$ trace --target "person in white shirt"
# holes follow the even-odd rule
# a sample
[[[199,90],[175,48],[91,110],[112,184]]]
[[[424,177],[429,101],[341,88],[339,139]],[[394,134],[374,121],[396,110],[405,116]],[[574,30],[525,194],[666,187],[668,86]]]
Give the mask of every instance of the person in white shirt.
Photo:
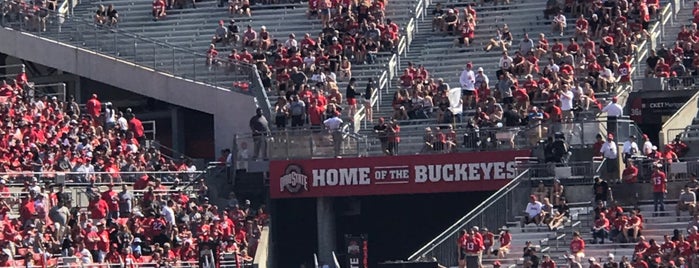
[[[525,215],[522,217],[521,224],[522,229],[526,225],[532,223],[539,225],[542,219],[541,212],[542,214],[542,203],[538,201],[536,195],[530,195],[530,201],[527,206],[525,210]]]
[[[295,33],[294,35],[293,33],[289,35],[289,39],[285,41],[284,46],[285,48],[289,49],[293,48],[297,48],[298,47],[298,43],[296,39],[295,38]]]
[[[560,66],[556,64],[553,58],[549,58],[549,64],[545,67],[548,67],[552,72],[557,73],[560,71]]]
[[[643,148],[643,155],[647,156],[651,154],[653,150],[652,149],[653,145],[646,134],[643,134],[642,136],[644,141]]]
[[[612,70],[605,66],[606,67],[603,67],[599,74],[598,79],[597,81],[599,85],[599,89],[603,91],[609,91],[613,85],[616,80],[616,79],[612,71]]]
[[[128,132],[128,122],[126,118],[124,116],[122,112],[118,112],[117,126],[116,124],[117,129],[123,133],[125,133],[127,130]]]
[[[559,32],[561,37],[562,35],[563,37],[567,23],[567,20],[565,16],[562,11],[559,11],[558,15],[557,15],[553,18],[552,27],[553,27],[552,32]]]
[[[624,163],[626,163],[629,158],[638,154],[639,150],[638,146],[636,142],[636,137],[633,135],[631,135],[628,140],[623,143],[622,152]]]
[[[502,71],[506,71],[510,72],[512,67],[513,59],[509,56],[508,55],[507,51],[505,51],[502,53],[502,57],[500,57],[499,63],[498,67],[499,66]]]
[[[607,133],[617,133],[617,119],[623,115],[623,108],[617,103],[618,99],[617,97],[613,97],[611,102],[606,106],[602,109],[603,114],[605,111],[607,114]]]
[[[461,73],[460,77],[460,81],[462,93],[462,98],[464,107],[463,108],[464,110],[472,108],[472,103],[475,92],[475,74],[472,69],[472,63],[468,62],[466,66],[466,69]]]
[[[323,123],[326,129],[330,132],[334,148],[335,156],[338,157],[340,156],[340,151],[342,146],[343,134],[341,130],[341,126],[343,122],[339,117],[335,116],[331,116],[330,118],[326,119]]]
[[[612,133],[608,133],[607,141],[601,146],[600,152],[605,159],[606,165],[606,170],[611,181],[618,180],[618,148],[614,140],[614,136]]]
[[[568,130],[568,123],[572,123],[574,115],[573,112],[573,104],[574,94],[569,88],[565,86],[561,88],[560,95],[561,106],[562,116],[562,121],[564,124],[564,130]]]
[[[174,202],[172,200],[168,200],[167,205],[163,206],[161,213],[162,216],[165,221],[171,226],[175,224],[175,214],[173,209],[171,208],[174,206]]]

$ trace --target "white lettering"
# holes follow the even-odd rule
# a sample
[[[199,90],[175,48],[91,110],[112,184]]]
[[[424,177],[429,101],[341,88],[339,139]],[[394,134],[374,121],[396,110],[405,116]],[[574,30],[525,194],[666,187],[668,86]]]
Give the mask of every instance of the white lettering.
[[[494,165],[493,170],[494,168],[494,173],[493,175],[494,179],[505,179],[506,177],[505,172],[504,174],[505,163],[501,162],[495,162]]]
[[[313,186],[325,186],[325,170],[321,169],[319,170],[313,170]]]
[[[418,183],[422,183],[426,182],[428,177],[427,174],[427,167],[423,165],[417,165],[414,167],[415,173],[415,182]]]
[[[376,171],[375,171],[374,175],[377,180],[383,180],[384,178],[384,176],[382,176],[382,171],[380,170]]]
[[[359,168],[358,170],[359,184],[362,185],[367,185],[371,184],[371,179],[370,181],[369,175],[371,171],[370,168]]]
[[[469,163],[468,166],[469,166],[468,179],[471,180],[479,180],[479,164],[477,163]]]
[[[507,179],[514,179],[516,175],[516,162],[512,161],[510,162],[508,162],[506,166],[507,175]]]
[[[453,169],[454,168],[453,165],[444,165],[442,168],[442,177],[444,180],[445,181],[449,181],[449,182],[454,180]]]
[[[339,180],[338,171],[335,169],[331,169],[326,171],[326,182],[328,186],[335,186],[338,184]]]
[[[466,164],[458,164],[456,169],[455,170],[455,181],[467,181],[468,179],[468,173],[467,168],[468,170],[468,165]]]
[[[430,181],[435,182],[439,182],[441,179],[441,173],[439,170],[441,166],[439,165],[430,165],[428,166],[429,170],[429,176]]]
[[[482,169],[483,180],[490,180],[491,178],[491,173],[493,169],[494,164],[492,163],[481,163],[481,171]]]
[[[350,268],[359,268],[360,266],[360,259],[358,258],[349,258]]]
[[[351,168],[347,169],[340,169],[340,185],[353,185],[357,184],[357,168]]]

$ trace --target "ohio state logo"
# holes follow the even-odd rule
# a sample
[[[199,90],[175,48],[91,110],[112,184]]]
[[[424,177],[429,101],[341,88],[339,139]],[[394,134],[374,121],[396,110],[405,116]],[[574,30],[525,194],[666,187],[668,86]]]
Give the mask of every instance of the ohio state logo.
[[[350,240],[347,247],[348,254],[359,254],[360,252],[360,247],[357,241],[353,240]]]
[[[307,184],[308,180],[308,176],[303,173],[303,169],[301,166],[294,164],[289,164],[285,170],[284,175],[280,177],[280,191],[282,192],[286,191],[290,193],[299,193],[304,191],[308,191]]]

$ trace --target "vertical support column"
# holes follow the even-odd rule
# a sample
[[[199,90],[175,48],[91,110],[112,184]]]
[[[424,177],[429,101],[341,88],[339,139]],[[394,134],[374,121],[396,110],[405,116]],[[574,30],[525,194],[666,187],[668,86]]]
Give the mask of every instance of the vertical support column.
[[[324,197],[316,199],[317,203],[316,208],[317,214],[318,256],[320,261],[324,263],[329,264],[333,262],[332,253],[336,248],[336,230],[335,225],[334,202],[334,198]]]
[[[184,121],[181,115],[181,108],[174,106],[170,106],[171,120],[172,142],[172,149],[178,152],[184,153],[184,146],[185,142],[184,131],[185,131],[184,126]]]

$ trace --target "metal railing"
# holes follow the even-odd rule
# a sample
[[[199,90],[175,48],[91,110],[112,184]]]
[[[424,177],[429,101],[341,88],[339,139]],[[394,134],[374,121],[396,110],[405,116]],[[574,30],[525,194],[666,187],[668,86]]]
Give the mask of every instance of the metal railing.
[[[214,60],[214,64],[207,64],[206,48],[198,51],[176,46],[171,44],[115,28],[97,25],[88,19],[65,16],[61,13],[50,11],[46,21],[46,31],[42,31],[36,23],[26,21],[20,14],[8,14],[0,17],[0,25],[19,31],[80,48],[87,48],[93,52],[116,60],[129,62],[146,69],[171,75],[181,79],[207,84],[211,86],[254,96],[259,107],[263,108],[265,115],[269,117],[271,110],[260,75],[255,65],[238,61],[230,61],[222,56]]]
[[[603,162],[603,159],[595,159],[591,161],[586,161],[568,162],[564,163],[556,162],[545,163],[535,158],[530,158],[526,159],[517,159],[517,174],[528,172],[530,177],[540,179],[558,179],[565,180],[569,182],[573,181],[584,184],[593,182],[593,177],[598,174]]]
[[[25,65],[23,64],[14,64],[10,65],[6,65],[0,66],[0,70],[2,70],[3,75],[0,75],[0,77],[5,78],[14,78],[18,73],[25,72]]]
[[[359,157],[367,155],[368,144],[365,136],[351,132],[347,130],[342,131],[337,134],[330,133],[326,130],[318,130],[300,129],[298,130],[272,131],[267,135],[255,136],[250,133],[244,133],[236,134],[234,144],[235,160],[240,166],[240,162],[252,161],[262,159],[302,159],[321,158],[344,157]],[[259,149],[256,156],[255,148]]]
[[[522,202],[530,193],[531,186],[527,172],[523,172],[510,182],[473,209],[467,214],[409,257],[408,260],[429,259],[436,258],[439,263],[447,267],[452,267],[458,265],[457,246],[457,235],[459,230],[469,228],[473,226],[487,227],[491,230],[496,230],[510,221],[516,216],[522,214],[526,206],[526,202]]]
[[[50,84],[45,84],[35,85],[31,87],[34,91],[34,96],[38,96],[56,97],[59,101],[64,102],[66,101],[66,97],[67,91],[65,83],[54,83]]]
[[[32,178],[36,178],[44,182],[59,183],[64,183],[67,185],[85,185],[94,181],[97,185],[106,184],[114,182],[134,182],[138,178],[144,175],[148,175],[154,179],[159,179],[165,183],[169,183],[174,182],[176,178],[182,181],[194,181],[207,173],[204,171],[146,171],[124,172],[97,172],[93,171],[89,172],[82,172],[72,171],[68,172],[50,171],[41,171],[37,172],[29,171],[19,171],[15,172],[1,172],[0,177],[4,178],[11,184],[23,185],[24,182]]]

